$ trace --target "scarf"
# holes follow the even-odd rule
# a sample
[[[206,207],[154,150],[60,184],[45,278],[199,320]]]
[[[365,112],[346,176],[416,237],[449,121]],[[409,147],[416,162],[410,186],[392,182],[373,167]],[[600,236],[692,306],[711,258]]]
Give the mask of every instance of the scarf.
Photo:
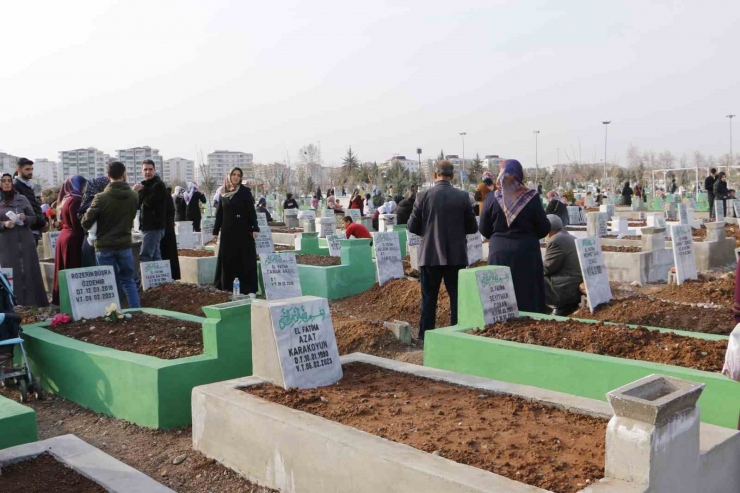
[[[89,208],[95,196],[100,193],[103,192],[110,181],[106,176],[101,176],[87,181],[87,187],[84,194],[81,205],[78,212],[78,218],[81,219]]]
[[[230,178],[231,174],[238,169],[241,173],[241,169],[237,167],[233,167],[226,176],[222,188],[221,193],[221,197],[230,198],[240,190],[241,184],[235,186],[231,184]]]
[[[189,204],[194,192],[198,192],[199,190],[197,186],[194,182],[190,182],[188,186],[188,190],[184,193],[184,198],[186,203]]]
[[[74,176],[67,178],[64,182],[61,188],[58,196],[57,203],[60,207],[64,199],[71,196],[81,198],[82,198],[82,191],[87,183],[87,179],[80,175],[74,175]]]
[[[395,201],[391,200],[387,202],[386,202],[377,209],[378,213],[382,215],[383,214],[393,214],[396,209],[397,209],[397,205]]]
[[[182,197],[184,193],[184,191],[183,187],[179,186],[176,186],[173,194],[172,195],[173,200],[177,198],[178,197]]]
[[[518,160],[507,160],[501,163],[499,175],[497,179],[497,189],[495,192],[495,197],[501,207],[504,211],[508,227],[512,224],[520,212],[532,198],[538,195],[536,190],[527,188],[523,183],[524,177],[522,167]]]
[[[11,186],[11,189],[8,191],[4,191],[0,189],[0,200],[4,200],[6,204],[10,206],[16,194],[16,190],[14,186]],[[10,178],[12,183],[13,177],[8,173],[3,173],[0,178],[5,178],[6,176]]]

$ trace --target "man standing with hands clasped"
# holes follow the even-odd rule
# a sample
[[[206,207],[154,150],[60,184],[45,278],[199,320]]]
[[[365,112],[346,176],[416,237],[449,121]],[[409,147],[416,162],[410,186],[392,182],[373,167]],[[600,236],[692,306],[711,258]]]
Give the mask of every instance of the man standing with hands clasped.
[[[165,232],[165,224],[166,200],[170,199],[165,184],[155,173],[155,164],[150,158],[142,162],[142,172],[145,180],[134,186],[133,190],[138,193],[140,210],[140,229],[142,233],[142,242],[140,254],[140,262],[158,261],[162,259],[161,255],[160,244]]]
[[[454,175],[454,167],[448,160],[437,161],[434,176],[434,186],[418,196],[407,224],[408,231],[422,237],[419,252],[419,265],[422,300],[419,337],[423,342],[425,331],[435,329],[437,302],[441,282],[443,279],[450,298],[451,318],[450,326],[457,324],[458,272],[468,265],[466,235],[479,232],[468,193],[454,188],[450,183]]]

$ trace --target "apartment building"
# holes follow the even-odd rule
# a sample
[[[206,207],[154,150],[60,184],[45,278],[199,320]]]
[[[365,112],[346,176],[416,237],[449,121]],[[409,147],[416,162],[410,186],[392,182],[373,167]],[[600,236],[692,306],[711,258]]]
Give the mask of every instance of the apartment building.
[[[59,167],[57,162],[42,158],[34,159],[34,179],[44,187],[49,186],[54,186],[59,185],[62,181],[59,176]]]
[[[169,185],[178,185],[182,183],[187,183],[195,181],[195,166],[194,161],[179,157],[175,157],[163,161],[160,177]]]
[[[419,164],[418,160],[408,159],[402,155],[397,155],[382,164],[381,167],[385,169],[389,168],[395,164],[399,163],[403,166],[406,171],[415,173],[419,173]]]
[[[19,157],[0,151],[0,173],[14,173],[16,170],[16,164]]]
[[[79,174],[89,179],[106,175],[107,171],[106,166],[113,159],[109,155],[93,147],[63,151],[59,151],[59,161],[57,171],[57,181],[61,182],[68,177]]]
[[[163,161],[158,149],[154,149],[148,146],[117,150],[117,160],[126,165],[127,177],[127,181],[131,184],[141,182],[143,178],[141,171],[141,165],[144,160],[150,159],[155,163],[155,167],[160,177],[164,179],[162,175],[163,165]]]
[[[229,171],[234,167],[241,167],[244,179],[251,178],[255,178],[253,158],[253,154],[238,151],[216,150],[207,156],[207,162],[211,178],[218,184],[222,184]]]

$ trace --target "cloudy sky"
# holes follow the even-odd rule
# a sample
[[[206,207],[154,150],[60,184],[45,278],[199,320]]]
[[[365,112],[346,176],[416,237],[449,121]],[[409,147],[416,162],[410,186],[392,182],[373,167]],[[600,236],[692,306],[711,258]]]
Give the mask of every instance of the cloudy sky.
[[[0,149],[13,154],[56,159],[58,150],[95,146],[107,152],[145,144],[161,149],[162,156],[195,158],[196,150],[228,149],[252,152],[257,162],[296,160],[301,145],[321,142],[325,163],[338,163],[350,144],[363,161],[384,160],[395,154],[414,155],[416,146],[423,148],[424,159],[440,152],[462,154],[460,132],[467,132],[464,154],[497,154],[535,164],[534,130],[539,130],[539,163],[550,164],[578,153],[579,143],[584,162],[604,158],[603,120],[610,120],[608,158],[626,163],[625,151],[630,144],[653,150],[721,155],[729,151],[728,113],[740,113],[740,4],[739,0],[651,1],[495,1],[341,1],[113,0],[0,1]],[[738,117],[735,150],[740,149]]]

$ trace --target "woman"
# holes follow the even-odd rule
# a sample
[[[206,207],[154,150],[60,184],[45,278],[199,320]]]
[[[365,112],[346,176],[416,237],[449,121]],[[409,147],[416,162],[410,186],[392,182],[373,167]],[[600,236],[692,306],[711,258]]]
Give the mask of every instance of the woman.
[[[349,209],[359,209],[361,217],[363,214],[363,200],[361,192],[359,190],[355,189],[352,194],[350,201]]]
[[[257,207],[257,213],[264,213],[268,222],[268,223],[273,221],[273,219],[269,211],[266,206],[266,200],[264,197],[259,199]]]
[[[397,220],[397,225],[403,225],[407,224],[413,209],[416,197],[416,192],[413,188],[406,192],[405,198],[401,196],[397,196],[398,202],[397,201],[398,206],[396,210]]]
[[[214,284],[216,288],[229,292],[233,291],[233,281],[238,278],[240,283],[240,293],[245,294],[256,293],[258,288],[257,279],[256,251],[255,240],[258,234],[259,230],[253,196],[249,188],[241,185],[243,173],[240,168],[236,167],[231,170],[224,183],[217,209],[213,232],[214,237],[221,233]]]
[[[77,214],[78,219],[81,220],[91,205],[94,197],[99,193],[103,192],[105,188],[111,181],[105,176],[101,176],[88,181],[85,189],[80,207]],[[81,252],[82,267],[89,267],[96,266],[97,264],[93,242],[88,240],[89,232],[84,230],[84,239],[82,245],[82,254]]]
[[[175,213],[175,221],[186,221],[186,203],[184,197],[185,189],[180,186],[175,186],[175,192],[172,196],[174,201]]]
[[[379,216],[386,214],[394,214],[397,208],[397,204],[394,200],[389,200],[375,210],[372,217],[372,224],[375,231],[379,231]]]
[[[475,197],[478,207],[478,213],[476,214],[478,217],[483,209],[486,197],[490,191],[494,190],[494,181],[492,173],[487,171],[483,173],[481,184],[480,182],[476,189]]]
[[[632,194],[633,196],[633,191],[630,187],[629,182],[625,182],[622,192],[622,204],[620,205],[627,206],[631,206],[632,201],[631,200]]]
[[[49,302],[44,287],[34,237],[28,225],[34,223],[35,217],[33,210],[28,200],[13,187],[13,177],[5,172],[0,178],[0,265],[4,268],[13,268],[14,290],[18,305],[43,307],[48,306]]]
[[[527,188],[524,184],[524,176],[521,164],[516,160],[507,160],[501,163],[500,171],[496,184],[497,190],[487,196],[480,219],[480,233],[486,238],[490,238],[488,265],[502,265],[510,267],[518,307],[520,311],[544,313],[546,309],[545,300],[544,270],[540,249],[539,240],[549,233],[550,225],[536,190]]]
[[[184,194],[184,201],[186,205],[186,211],[185,220],[192,221],[193,229],[194,232],[201,232],[201,214],[200,203],[206,204],[206,196],[200,192],[197,186],[194,182],[189,182],[188,189]]]
[[[333,194],[327,196],[327,209],[329,209],[333,210],[335,214],[343,214],[343,211],[340,205]]]
[[[368,215],[372,216],[375,212],[376,208],[371,198],[371,194],[367,193],[365,196],[365,211],[366,215]]]
[[[318,198],[315,194],[312,199],[312,208],[316,210],[318,210],[320,204]]]
[[[557,215],[561,220],[564,226],[569,226],[569,216],[567,208],[567,204],[562,200],[554,190],[552,190],[547,193],[547,197],[549,198],[549,202],[545,210],[546,215],[552,214]]]
[[[286,196],[286,200],[284,201],[283,208],[284,210],[289,209],[299,209],[299,205],[297,201],[293,198],[293,194],[291,193],[287,193]]]
[[[727,213],[726,206],[726,200],[729,196],[729,192],[726,180],[727,180],[727,174],[723,171],[717,175],[717,178],[714,184],[714,197],[715,201],[721,200],[723,204],[723,213],[726,217]]]
[[[162,260],[169,260],[172,279],[178,281],[181,277],[177,240],[175,229],[176,207],[174,200],[168,200],[165,205],[165,233],[160,242],[160,249]],[[177,192],[171,196],[177,198]],[[168,188],[168,192],[171,192],[171,188]]]
[[[376,187],[373,190],[373,195],[372,202],[376,209],[377,208],[383,205],[384,201],[384,199],[380,190]]]
[[[82,268],[82,247],[85,237],[84,231],[80,223],[79,212],[82,201],[82,197],[87,184],[87,179],[78,174],[66,179],[59,193],[57,201],[61,206],[60,220],[62,228],[57,240],[55,251],[54,279],[52,295],[52,304],[59,305],[59,272],[67,269]]]

